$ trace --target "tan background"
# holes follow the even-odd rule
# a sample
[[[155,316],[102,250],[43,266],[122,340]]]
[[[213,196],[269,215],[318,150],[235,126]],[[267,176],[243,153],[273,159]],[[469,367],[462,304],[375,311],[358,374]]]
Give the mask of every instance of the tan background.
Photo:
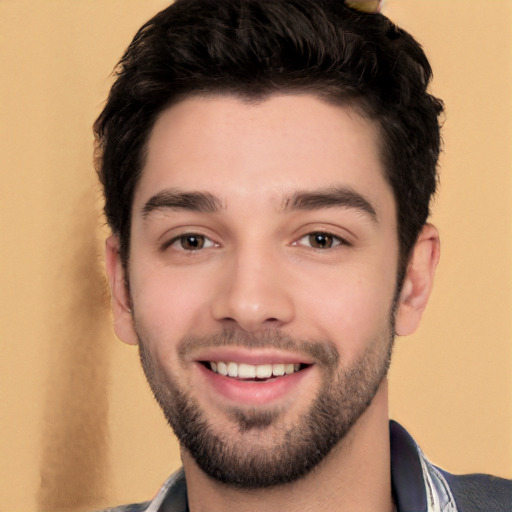
[[[112,334],[103,274],[102,246],[105,230],[100,213],[99,190],[92,167],[92,124],[108,91],[110,71],[140,24],[168,3],[161,0],[0,0],[0,249],[1,261],[0,284],[0,511],[78,511],[149,498],[179,462],[176,445],[145,384],[134,348],[121,344]],[[433,219],[440,228],[444,250],[432,301],[419,334],[399,341],[391,378],[391,414],[411,431],[433,461],[455,472],[485,471],[512,477],[512,86],[512,2],[508,0],[388,0],[384,11],[422,41],[435,69],[434,92],[445,99],[447,112],[441,188]]]

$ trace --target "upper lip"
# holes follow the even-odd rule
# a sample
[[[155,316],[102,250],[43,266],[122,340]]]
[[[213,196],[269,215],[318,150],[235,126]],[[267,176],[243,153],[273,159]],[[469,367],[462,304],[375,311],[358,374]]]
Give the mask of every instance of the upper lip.
[[[303,354],[286,351],[276,350],[272,348],[266,349],[249,349],[238,347],[211,347],[213,348],[202,349],[199,353],[194,355],[193,360],[200,362],[218,361],[233,362],[254,365],[258,365],[282,363],[289,363],[314,364],[310,356]]]

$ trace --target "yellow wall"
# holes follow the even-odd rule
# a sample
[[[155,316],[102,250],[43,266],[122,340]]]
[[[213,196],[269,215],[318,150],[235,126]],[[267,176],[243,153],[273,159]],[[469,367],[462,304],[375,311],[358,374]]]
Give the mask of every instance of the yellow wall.
[[[100,213],[99,189],[93,172],[91,126],[108,91],[110,71],[139,25],[168,2],[157,0],[1,0],[0,5],[0,232],[0,346],[0,509],[7,511],[78,511],[150,497],[179,462],[176,445],[145,384],[134,348],[121,344],[112,334],[103,274],[102,247],[105,230]],[[443,239],[443,255],[433,299],[418,335],[399,340],[391,378],[391,413],[413,433],[433,461],[456,472],[481,471],[512,477],[512,151],[512,3],[508,0],[388,0],[384,11],[418,37],[432,60],[436,77],[433,91],[446,100],[445,151],[442,161],[442,185],[433,214]]]

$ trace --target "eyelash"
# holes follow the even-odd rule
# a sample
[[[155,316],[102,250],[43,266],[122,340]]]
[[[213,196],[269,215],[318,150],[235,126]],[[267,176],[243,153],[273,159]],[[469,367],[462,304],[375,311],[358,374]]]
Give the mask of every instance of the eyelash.
[[[182,244],[181,248],[176,248],[176,250],[187,252],[197,252],[203,249],[208,249],[213,247],[217,247],[220,245],[213,241],[208,237],[204,235],[197,233],[184,233],[175,237],[163,245],[164,250],[170,247],[172,247],[176,244],[185,242],[188,239],[195,239],[201,241],[203,245],[197,248],[185,249]],[[207,244],[207,247],[204,247],[204,244]]]
[[[319,251],[333,249],[340,246],[348,246],[352,245],[344,239],[329,232],[325,231],[313,231],[300,237],[297,241],[293,242],[292,246],[296,246],[303,245]],[[213,241],[207,236],[197,233],[192,232],[180,234],[164,244],[163,248],[164,250],[179,243],[181,244],[180,248],[176,247],[176,250],[191,253],[215,247],[219,247],[219,244]],[[199,247],[186,249],[183,245],[188,239],[189,243],[194,238]],[[322,243],[321,240],[324,239],[328,247],[314,247],[312,243],[315,237],[317,242]],[[300,242],[304,240],[308,240],[309,244]]]
[[[311,248],[317,250],[326,250],[333,249],[340,246],[350,246],[350,244],[344,239],[329,232],[325,231],[313,231],[304,235],[300,238],[292,245],[299,245],[300,242],[305,239],[308,239]],[[332,244],[328,247],[314,247],[311,245],[312,237],[317,237],[317,241],[319,241],[319,238],[322,237]]]

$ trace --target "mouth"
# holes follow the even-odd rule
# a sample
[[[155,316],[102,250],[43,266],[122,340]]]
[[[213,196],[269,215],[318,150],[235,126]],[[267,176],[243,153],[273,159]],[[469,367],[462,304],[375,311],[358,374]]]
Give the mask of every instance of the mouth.
[[[269,354],[242,354],[239,350],[236,355],[238,360],[226,353],[218,359],[206,354],[201,358],[196,360],[195,368],[199,371],[198,378],[202,379],[201,393],[204,393],[209,404],[215,403],[223,405],[227,403],[239,407],[257,407],[280,403],[292,403],[302,394],[298,391],[304,386],[308,389],[310,385],[304,383],[309,382],[314,372],[315,363],[308,361],[300,361],[288,354],[281,357],[275,354],[271,360]]]
[[[255,365],[244,363],[239,363],[232,361],[201,361],[201,364],[207,369],[219,375],[243,381],[258,381],[265,382],[271,379],[292,375],[307,368],[312,365],[300,363],[271,363]]]

